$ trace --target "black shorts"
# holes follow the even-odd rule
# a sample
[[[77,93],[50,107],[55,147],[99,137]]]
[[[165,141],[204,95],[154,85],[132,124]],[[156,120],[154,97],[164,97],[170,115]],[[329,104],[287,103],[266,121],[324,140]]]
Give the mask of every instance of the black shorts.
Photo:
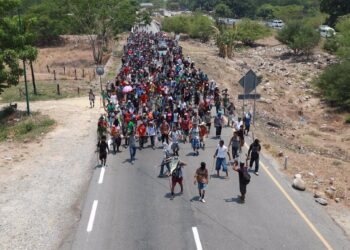
[[[100,160],[105,160],[107,157],[107,153],[105,152],[100,152],[99,156]]]

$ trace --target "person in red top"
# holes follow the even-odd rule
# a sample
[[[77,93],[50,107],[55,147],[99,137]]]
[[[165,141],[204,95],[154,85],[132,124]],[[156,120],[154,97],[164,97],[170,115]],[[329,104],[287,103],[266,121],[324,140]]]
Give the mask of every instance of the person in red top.
[[[200,125],[199,130],[200,143],[200,147],[203,147],[204,150],[205,147],[205,138],[208,133],[207,130],[206,125],[203,121]]]
[[[181,127],[184,133],[184,142],[188,141],[187,140],[188,135],[189,137],[190,126],[191,128],[190,119],[189,120],[188,116],[184,115],[186,116],[182,119],[181,123]]]
[[[169,124],[165,121],[167,120],[163,120],[161,126],[160,124],[161,138],[163,144],[166,141],[167,144],[169,144],[169,136],[170,128]]]
[[[146,125],[145,123],[142,123],[138,126],[137,131],[139,138],[140,149],[142,149],[144,145],[144,144],[146,141],[146,134],[147,130]]]
[[[144,92],[141,96],[141,100],[142,104],[143,104],[147,103],[148,99],[148,95],[145,93]]]

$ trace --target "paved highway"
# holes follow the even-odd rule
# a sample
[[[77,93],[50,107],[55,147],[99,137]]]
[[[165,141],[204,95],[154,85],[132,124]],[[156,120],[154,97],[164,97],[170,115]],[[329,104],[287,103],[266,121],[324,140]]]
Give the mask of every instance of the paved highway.
[[[193,175],[201,161],[205,161],[210,171],[213,164],[213,155],[218,143],[210,134],[205,151],[200,151],[200,156],[192,156],[189,144],[181,144],[180,159],[188,164],[184,171],[184,195],[176,196],[174,200],[170,200],[169,178],[157,178],[162,157],[162,149],[153,150],[149,148],[137,151],[136,160],[133,166],[129,162],[129,149],[115,155],[109,155],[106,168],[96,168],[88,190],[72,249],[110,250],[121,249],[167,249],[171,250],[186,249],[277,249],[350,249],[350,241],[320,205],[314,202],[310,193],[293,190],[290,185],[290,180],[280,172],[274,161],[263,156],[261,158],[262,165],[259,177],[252,174],[252,179],[249,185],[245,204],[241,204],[238,198],[239,190],[237,173],[230,170],[229,179],[211,178],[206,195],[206,204],[198,201],[197,187],[193,183]],[[227,145],[232,132],[232,128],[224,128],[223,137]],[[158,31],[153,22],[149,30]]]
[[[128,163],[129,153],[127,149],[116,155],[109,155],[107,168],[97,168],[94,174],[87,195],[82,215],[72,249],[265,249],[350,249],[350,243],[341,229],[337,226],[320,205],[316,204],[309,193],[295,191],[290,186],[290,182],[276,168],[272,161],[262,157],[263,167],[260,172],[260,176],[253,175],[249,185],[245,204],[239,203],[238,197],[239,191],[237,174],[231,170],[229,180],[211,178],[207,192],[205,204],[198,201],[197,188],[193,183],[193,175],[200,162],[205,161],[211,170],[213,162],[213,156],[218,140],[212,139],[210,135],[205,152],[201,151],[199,156],[192,156],[189,144],[181,145],[180,158],[187,163],[184,173],[184,194],[170,201],[169,179],[157,177],[163,150],[147,148],[137,152],[135,165]],[[228,142],[231,131],[230,127],[223,130],[224,140]]]

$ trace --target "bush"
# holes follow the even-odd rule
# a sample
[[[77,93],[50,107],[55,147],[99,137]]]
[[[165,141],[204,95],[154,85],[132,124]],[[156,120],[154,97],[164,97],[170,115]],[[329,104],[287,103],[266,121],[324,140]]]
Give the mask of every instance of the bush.
[[[7,106],[3,108],[0,112],[0,124],[2,120],[5,119],[14,113],[15,113],[16,109],[11,106]]]
[[[350,124],[350,115],[348,115],[345,119],[345,123],[348,124]]]
[[[15,140],[32,139],[36,138],[42,134],[48,132],[52,128],[55,123],[55,121],[51,119],[47,116],[36,113],[33,113],[31,117],[26,116],[22,116],[19,121],[14,124],[0,124],[0,141],[2,141],[10,138]]]
[[[207,42],[210,38],[213,32],[212,26],[214,25],[213,21],[208,17],[198,13],[194,15],[190,16],[181,15],[164,19],[162,25],[164,31],[168,32],[183,33],[187,33],[190,37],[195,39],[199,39],[203,42]]]
[[[333,106],[337,106],[345,109],[350,110],[350,76],[349,71],[350,73],[350,61],[345,61],[337,64],[332,65],[326,68],[324,72],[316,79],[315,83],[318,88],[324,96],[325,99]]]
[[[306,24],[301,21],[291,21],[280,31],[277,34],[277,39],[284,44],[286,44],[289,48],[293,50],[294,54],[298,55],[301,54],[310,54],[312,49],[317,46],[320,40],[320,36],[319,32],[312,27]]]
[[[336,37],[333,36],[333,37],[326,39],[326,40],[323,46],[323,49],[332,54],[336,53],[339,48],[339,43]]]
[[[243,20],[237,24],[237,39],[245,44],[245,45],[252,46],[256,40],[269,36],[271,33],[271,29],[260,23],[256,21],[254,21],[247,19]]]

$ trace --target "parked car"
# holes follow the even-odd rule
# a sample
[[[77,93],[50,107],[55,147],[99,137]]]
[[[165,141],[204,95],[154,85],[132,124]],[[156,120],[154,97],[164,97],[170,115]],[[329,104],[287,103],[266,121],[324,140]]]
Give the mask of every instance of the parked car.
[[[271,20],[273,21],[269,21],[267,24],[269,27],[277,29],[282,29],[284,26],[285,25],[283,21],[281,20]]]
[[[321,25],[319,28],[319,30],[321,37],[328,38],[334,36],[336,33],[334,29],[326,25]]]

